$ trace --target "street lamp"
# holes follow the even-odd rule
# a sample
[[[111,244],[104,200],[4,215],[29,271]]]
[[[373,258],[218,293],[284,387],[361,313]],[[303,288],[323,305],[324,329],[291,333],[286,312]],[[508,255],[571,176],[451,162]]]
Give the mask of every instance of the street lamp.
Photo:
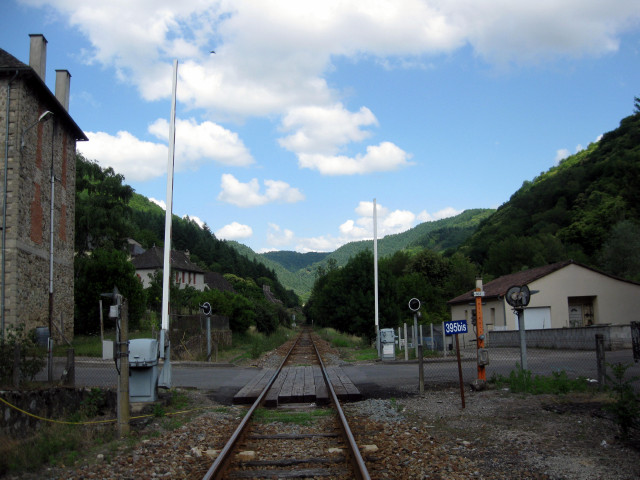
[[[25,145],[26,145],[25,140],[25,136],[28,130],[29,130],[37,125],[42,122],[46,120],[54,115],[51,111],[47,110],[41,114],[37,121],[25,128],[23,131],[21,139],[21,150],[24,149]]]

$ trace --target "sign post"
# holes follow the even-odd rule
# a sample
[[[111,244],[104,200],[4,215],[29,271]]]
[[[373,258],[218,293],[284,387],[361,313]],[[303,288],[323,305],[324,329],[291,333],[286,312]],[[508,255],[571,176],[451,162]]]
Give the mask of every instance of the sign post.
[[[460,353],[458,334],[463,333],[467,333],[468,331],[466,320],[455,320],[444,322],[444,327],[445,335],[455,335],[456,352],[458,368],[460,389],[462,409],[466,408],[465,407],[464,385],[462,373]]]

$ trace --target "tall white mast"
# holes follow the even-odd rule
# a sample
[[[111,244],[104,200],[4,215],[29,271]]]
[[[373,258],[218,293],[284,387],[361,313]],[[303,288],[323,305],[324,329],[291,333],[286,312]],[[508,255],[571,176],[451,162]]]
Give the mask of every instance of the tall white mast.
[[[374,197],[373,202],[373,218],[374,240],[374,299],[376,342],[378,353],[380,356],[379,321],[378,289],[378,266],[377,231],[377,213],[376,200]]]
[[[176,59],[173,64],[172,99],[169,138],[169,147],[167,177],[166,212],[165,221],[164,249],[163,272],[162,314],[162,330],[167,331],[169,327],[169,289],[171,272],[170,267],[171,237],[172,213],[173,181],[175,141],[176,90],[177,92],[177,78],[178,60]]]

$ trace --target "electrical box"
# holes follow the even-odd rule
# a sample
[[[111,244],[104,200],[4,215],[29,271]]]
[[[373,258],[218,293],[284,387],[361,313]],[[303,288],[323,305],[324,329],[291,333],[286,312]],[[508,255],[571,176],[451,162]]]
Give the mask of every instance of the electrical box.
[[[395,360],[395,344],[396,338],[395,333],[393,328],[389,328],[385,329],[380,329],[380,334],[381,356],[382,360]]]
[[[490,364],[489,359],[489,353],[487,349],[481,348],[483,349],[478,349],[477,354],[478,354],[478,358],[477,362],[479,366],[482,366]]]
[[[157,340],[153,339],[135,339],[129,341],[129,370],[130,374],[129,383],[130,402],[157,402],[158,364],[159,353]]]

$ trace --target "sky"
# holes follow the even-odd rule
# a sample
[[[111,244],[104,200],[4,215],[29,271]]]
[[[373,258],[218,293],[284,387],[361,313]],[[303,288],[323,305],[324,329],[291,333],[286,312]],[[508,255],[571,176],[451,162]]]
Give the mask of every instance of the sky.
[[[378,238],[473,208],[498,208],[522,185],[617,127],[621,119],[633,113],[635,96],[640,96],[640,7],[637,0],[483,0],[1,0],[0,47],[25,63],[29,61],[29,34],[42,33],[48,41],[46,83],[53,92],[56,68],[71,72],[70,113],[89,139],[76,147],[87,158],[124,175],[126,184],[164,207],[167,197],[168,146],[173,64],[178,63],[173,213],[206,225],[219,238],[239,241],[259,253],[273,250],[332,251],[347,242],[373,238],[373,203],[376,199]]]

